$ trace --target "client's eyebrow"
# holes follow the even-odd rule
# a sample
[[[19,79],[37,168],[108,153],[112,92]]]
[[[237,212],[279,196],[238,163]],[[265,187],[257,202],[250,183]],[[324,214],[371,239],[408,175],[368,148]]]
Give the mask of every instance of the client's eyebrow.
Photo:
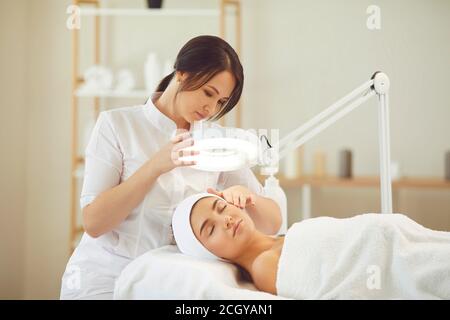
[[[213,202],[212,209],[214,211],[218,201],[221,199],[218,198]]]
[[[201,234],[203,229],[209,220],[210,219],[206,219],[202,224],[200,230],[200,236]],[[215,210],[217,203],[220,199],[218,197],[213,203],[212,208],[213,212]]]

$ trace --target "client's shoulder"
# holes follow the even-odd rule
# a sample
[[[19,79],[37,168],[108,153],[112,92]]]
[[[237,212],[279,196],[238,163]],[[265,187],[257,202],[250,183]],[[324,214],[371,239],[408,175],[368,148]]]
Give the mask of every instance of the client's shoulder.
[[[279,257],[279,255],[276,250],[266,250],[257,257],[254,261],[252,265],[252,270],[251,274],[256,287],[260,290],[276,294],[276,279]]]

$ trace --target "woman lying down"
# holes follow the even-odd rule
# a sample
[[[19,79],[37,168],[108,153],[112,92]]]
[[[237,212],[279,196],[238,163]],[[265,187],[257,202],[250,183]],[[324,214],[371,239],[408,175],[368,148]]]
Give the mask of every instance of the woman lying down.
[[[259,290],[289,298],[300,299],[450,299],[450,233],[427,229],[402,214],[362,214],[350,218],[340,219],[328,217],[311,218],[292,225],[285,236],[277,237],[266,235],[256,230],[253,222],[245,210],[226,202],[222,197],[208,193],[200,193],[188,197],[179,204],[174,213],[172,223],[174,238],[181,252],[192,256],[229,261],[245,269],[250,275],[255,285]]]

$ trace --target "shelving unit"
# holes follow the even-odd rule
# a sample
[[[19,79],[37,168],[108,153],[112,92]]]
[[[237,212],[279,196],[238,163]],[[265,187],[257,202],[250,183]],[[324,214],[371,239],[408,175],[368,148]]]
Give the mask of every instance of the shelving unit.
[[[78,90],[74,93],[76,97],[87,97],[96,98],[94,97],[103,98],[144,98],[148,97],[149,93],[147,91],[143,90],[135,90],[124,92],[119,92],[111,90],[98,91],[94,92],[83,92]]]
[[[137,98],[147,98],[151,94],[145,90],[135,90],[127,92],[119,92],[110,90],[89,92],[80,91],[80,85],[84,84],[84,79],[80,76],[79,63],[80,38],[79,30],[73,28],[72,33],[72,100],[71,104],[72,112],[72,149],[71,182],[70,235],[69,246],[72,253],[77,244],[77,240],[84,230],[82,226],[77,222],[77,217],[79,213],[78,205],[79,201],[78,183],[83,178],[83,172],[82,168],[84,161],[83,155],[79,155],[79,125],[78,121],[79,105],[80,99],[85,98],[94,98],[93,105],[95,117],[98,117],[100,110],[100,98],[128,98],[132,99]],[[201,18],[208,17],[215,17],[219,19],[219,36],[226,40],[226,22],[227,8],[233,8],[235,28],[235,41],[234,48],[239,56],[241,51],[241,5],[240,0],[221,0],[218,9],[150,9],[144,8],[140,9],[118,8],[100,8],[100,0],[73,0],[73,4],[79,7],[81,16],[92,16],[94,19],[94,34],[95,42],[93,55],[95,64],[100,64],[100,27],[101,17],[110,16],[160,17],[197,17]],[[240,127],[241,121],[241,105],[239,104],[234,108],[236,126]],[[221,118],[221,123],[224,124],[225,119]]]
[[[307,185],[317,187],[379,187],[379,177],[373,176],[362,176],[351,178],[342,178],[334,176],[330,176],[318,177],[310,175],[306,175],[293,179],[289,179],[282,176],[279,176],[280,185],[286,188],[295,188]],[[392,187],[397,189],[410,188],[419,188],[442,189],[450,189],[450,181],[435,177],[403,177],[392,181]],[[259,181],[264,181],[264,176],[259,176]]]
[[[199,17],[204,16],[216,17],[220,16],[220,10],[208,9],[163,9],[127,9],[105,8],[85,8],[80,10],[82,16],[88,16],[178,16],[182,17],[191,16],[195,16]]]

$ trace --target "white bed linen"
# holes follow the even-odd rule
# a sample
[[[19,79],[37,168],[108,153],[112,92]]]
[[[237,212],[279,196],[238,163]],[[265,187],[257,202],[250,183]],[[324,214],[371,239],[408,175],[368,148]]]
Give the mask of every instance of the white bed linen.
[[[157,249],[151,250],[135,259],[125,267],[115,284],[114,299],[137,299],[141,300],[148,299],[178,299],[182,300],[191,299],[225,299],[236,300],[261,299],[268,300],[284,298],[264,292],[258,291],[252,283],[244,278],[236,265],[220,261],[206,260],[195,258],[182,254],[175,245],[169,245]]]

